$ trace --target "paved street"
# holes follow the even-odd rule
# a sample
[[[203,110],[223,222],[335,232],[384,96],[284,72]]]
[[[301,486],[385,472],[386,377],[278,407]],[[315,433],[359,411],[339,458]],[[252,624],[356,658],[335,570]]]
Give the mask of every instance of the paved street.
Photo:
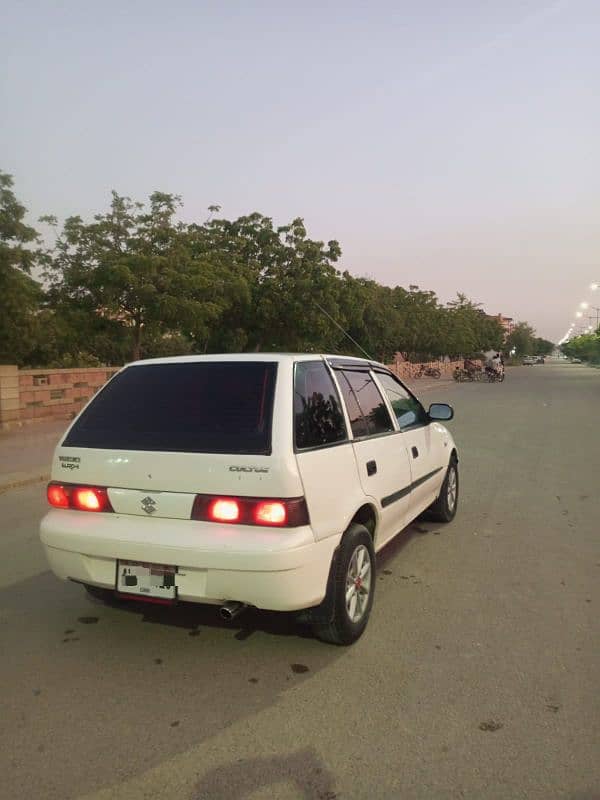
[[[248,613],[227,627],[212,611],[189,606],[172,610],[106,607],[91,601],[80,586],[58,582],[48,571],[38,539],[38,523],[45,507],[43,483],[5,492],[0,497],[0,798],[85,798],[89,800],[155,798],[247,800],[320,800],[449,798],[594,800],[600,797],[600,371],[565,363],[510,369],[505,384],[448,385],[423,395],[427,401],[448,399],[457,411],[451,426],[461,452],[461,509],[450,527],[418,522],[380,557],[375,608],[366,634],[352,649],[323,645],[293,625],[285,615]]]

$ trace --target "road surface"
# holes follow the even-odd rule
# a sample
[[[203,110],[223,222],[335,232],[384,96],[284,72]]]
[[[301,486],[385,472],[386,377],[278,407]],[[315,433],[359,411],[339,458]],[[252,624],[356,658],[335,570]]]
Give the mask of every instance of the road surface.
[[[424,397],[453,402],[457,416],[451,425],[461,453],[461,509],[450,527],[418,522],[380,557],[374,612],[366,634],[352,649],[329,647],[307,636],[284,615],[248,613],[227,627],[212,611],[190,606],[173,610],[106,607],[89,600],[80,586],[58,582],[47,570],[36,529],[44,508],[42,484],[9,491],[0,497],[0,798],[21,798],[127,798],[322,800],[374,798],[600,799],[600,372],[581,366],[548,364],[509,370],[507,383],[455,385]]]

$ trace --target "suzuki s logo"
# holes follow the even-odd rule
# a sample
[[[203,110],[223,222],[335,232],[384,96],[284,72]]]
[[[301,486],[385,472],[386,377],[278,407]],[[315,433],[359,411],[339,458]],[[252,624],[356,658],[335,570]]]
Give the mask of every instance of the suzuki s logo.
[[[144,512],[148,514],[153,514],[156,510],[156,502],[149,496],[147,496],[141,500],[141,506]]]

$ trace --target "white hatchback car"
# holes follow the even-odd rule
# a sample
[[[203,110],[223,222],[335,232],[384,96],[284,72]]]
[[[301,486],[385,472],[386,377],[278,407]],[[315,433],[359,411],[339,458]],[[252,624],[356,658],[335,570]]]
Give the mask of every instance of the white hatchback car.
[[[51,509],[41,523],[41,538],[52,570],[59,578],[80,582],[96,597],[131,599],[170,604],[180,600],[219,605],[224,618],[231,619],[247,606],[273,610],[300,611],[321,639],[341,644],[353,643],[365,629],[374,600],[376,553],[425,509],[441,522],[454,519],[458,500],[458,456],[452,437],[440,421],[453,418],[451,406],[434,403],[427,412],[414,395],[383,365],[356,358],[320,355],[244,354],[181,357],[134,362],[117,373],[76,418],[56,448],[48,492]]]

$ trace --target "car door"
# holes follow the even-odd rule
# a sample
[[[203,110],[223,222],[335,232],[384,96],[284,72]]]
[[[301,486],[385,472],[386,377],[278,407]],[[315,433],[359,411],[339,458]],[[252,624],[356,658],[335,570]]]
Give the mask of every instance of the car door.
[[[390,403],[403,436],[411,467],[411,485],[409,505],[409,518],[413,519],[433,502],[439,494],[449,459],[449,437],[444,427],[436,422],[432,422],[421,403],[392,373],[377,371],[376,378]]]
[[[311,525],[316,539],[320,540],[343,532],[344,526],[364,502],[364,495],[338,389],[330,372],[323,360],[296,362],[294,373],[294,451],[311,517]]]
[[[335,373],[345,405],[353,438],[352,442],[360,479],[365,494],[374,499],[379,513],[379,525],[375,545],[377,550],[407,524],[411,476],[409,460],[402,435],[393,421],[386,403],[367,366],[363,369],[336,369]]]

